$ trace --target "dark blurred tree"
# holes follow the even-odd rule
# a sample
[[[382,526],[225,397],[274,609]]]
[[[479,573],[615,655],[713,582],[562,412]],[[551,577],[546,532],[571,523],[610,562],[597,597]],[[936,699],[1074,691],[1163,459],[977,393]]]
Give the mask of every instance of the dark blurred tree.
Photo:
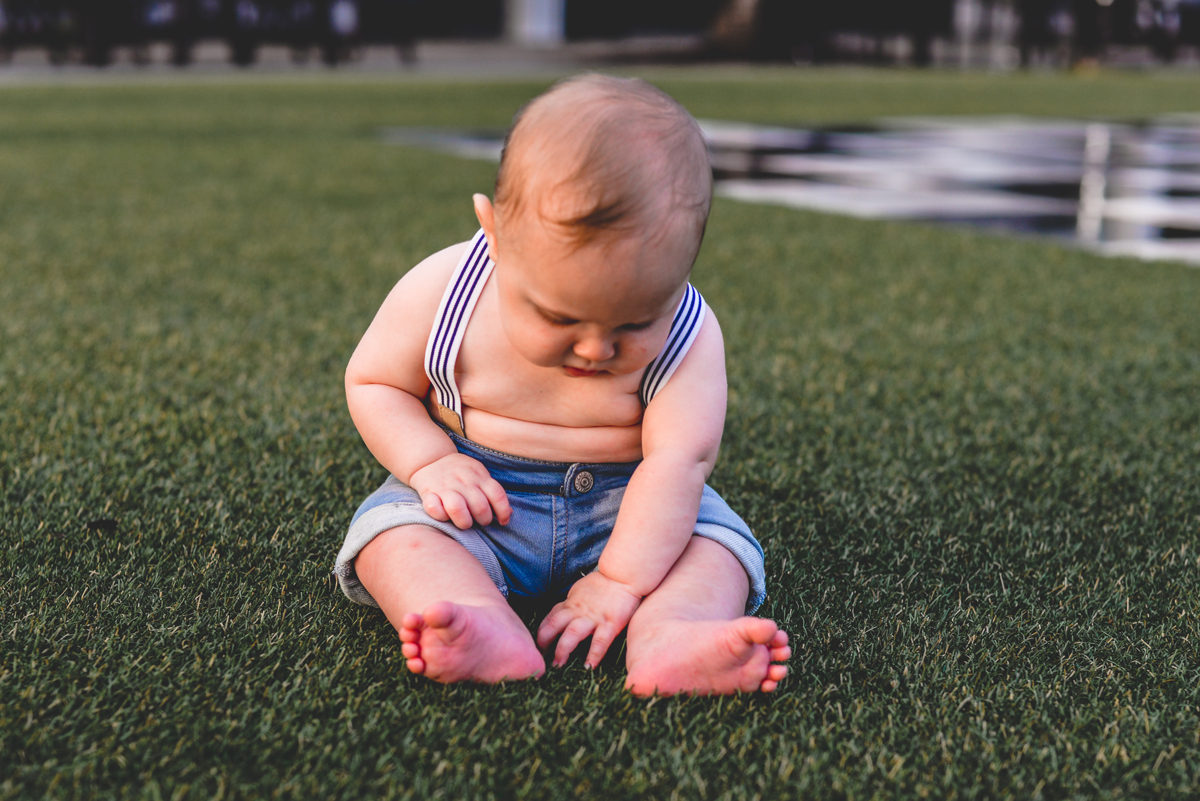
[[[917,65],[926,66],[932,61],[932,40],[939,35],[949,35],[952,27],[953,0],[847,0],[837,3],[820,0],[759,0],[748,54],[757,59],[772,61],[830,61],[836,57],[832,39],[838,32],[854,32],[876,37],[899,34],[910,36],[914,46],[913,60]]]
[[[637,34],[653,34],[699,32],[707,28],[725,0],[695,0],[685,3],[668,0],[566,0],[566,36],[572,40],[616,38]]]
[[[1074,29],[1072,39],[1072,63],[1097,60],[1101,57],[1107,26],[1107,6],[1103,6],[1096,0],[1072,0],[1071,7],[1074,23]]]

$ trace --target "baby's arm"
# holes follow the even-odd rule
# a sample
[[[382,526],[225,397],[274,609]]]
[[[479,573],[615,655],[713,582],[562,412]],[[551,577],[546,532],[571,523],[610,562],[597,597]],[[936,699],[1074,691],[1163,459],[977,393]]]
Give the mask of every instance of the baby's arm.
[[[507,524],[511,510],[504,490],[478,461],[459,453],[448,436],[430,418],[422,400],[430,388],[423,366],[425,347],[444,288],[466,245],[457,245],[434,254],[405,275],[392,290],[357,347],[347,367],[345,380],[349,412],[368,449],[387,470],[419,493],[426,511],[437,520],[451,521],[460,528],[469,528],[473,520],[488,525],[494,517]]]
[[[717,458],[724,422],[727,392],[722,335],[714,314],[708,313],[699,334],[675,373],[646,409],[642,429],[643,459],[628,484],[612,535],[601,556],[597,570],[574,585],[566,601],[554,608],[539,627],[538,642],[543,649],[558,636],[554,664],[561,665],[583,638],[593,637],[586,663],[594,667],[633,614],[643,597],[655,590],[686,548],[694,531],[704,486]]]

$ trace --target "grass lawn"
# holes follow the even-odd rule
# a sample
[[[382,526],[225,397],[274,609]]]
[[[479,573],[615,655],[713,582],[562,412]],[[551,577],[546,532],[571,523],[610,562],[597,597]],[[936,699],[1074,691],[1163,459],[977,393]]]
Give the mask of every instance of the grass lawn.
[[[765,610],[793,634],[792,674],[775,696],[640,701],[624,693],[619,661],[588,673],[578,661],[534,684],[445,688],[405,673],[394,633],[378,611],[349,604],[327,578],[353,508],[385,477],[356,436],[342,399],[342,368],[389,286],[423,255],[474,232],[469,194],[491,188],[491,166],[378,143],[380,125],[502,126],[545,82],[229,81],[0,90],[0,797],[630,798],[1195,796],[1200,776],[1200,270],[1114,259],[956,230],[873,222],[717,201],[695,277],[726,329],[732,394],[722,458],[711,481],[765,543],[770,594]],[[777,122],[863,121],[879,115],[1006,112],[1115,118],[1200,110],[1200,77],[1178,74],[999,77],[853,71],[653,72],[699,116]]]

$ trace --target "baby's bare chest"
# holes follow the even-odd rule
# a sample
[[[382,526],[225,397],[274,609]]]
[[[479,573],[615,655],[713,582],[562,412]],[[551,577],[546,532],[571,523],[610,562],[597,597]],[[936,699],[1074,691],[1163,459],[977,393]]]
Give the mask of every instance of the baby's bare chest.
[[[562,367],[545,367],[530,363],[512,348],[497,320],[485,313],[476,315],[466,333],[455,368],[455,377],[464,407],[519,421],[572,428],[627,427],[639,424],[644,411],[638,395],[641,373],[619,376],[604,373],[589,377],[570,377]]]

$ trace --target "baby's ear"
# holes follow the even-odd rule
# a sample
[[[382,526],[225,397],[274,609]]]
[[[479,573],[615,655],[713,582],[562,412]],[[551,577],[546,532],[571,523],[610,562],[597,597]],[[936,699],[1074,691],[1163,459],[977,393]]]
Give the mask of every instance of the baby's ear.
[[[485,195],[477,193],[473,195],[474,210],[487,239],[489,248],[489,255],[493,261],[498,260],[497,243],[495,233],[495,209],[489,198]]]

